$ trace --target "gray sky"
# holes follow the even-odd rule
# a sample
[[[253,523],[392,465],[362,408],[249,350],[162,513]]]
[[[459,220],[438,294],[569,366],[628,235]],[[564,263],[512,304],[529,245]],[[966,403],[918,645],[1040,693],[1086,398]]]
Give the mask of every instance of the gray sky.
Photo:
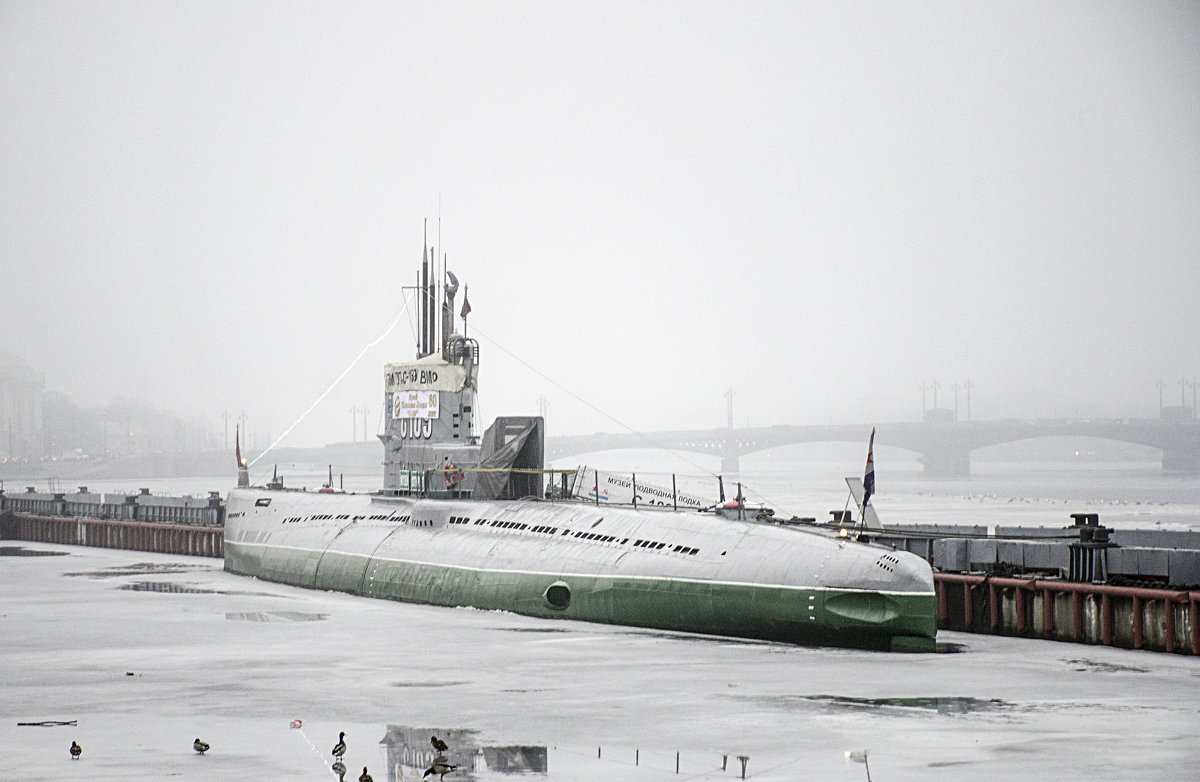
[[[1200,376],[1200,7],[1190,2],[870,3],[475,3],[0,2],[0,266],[5,289],[0,345],[45,372],[47,386],[88,407],[122,395],[219,424],[221,410],[245,411],[262,437],[281,434],[394,318],[420,261],[422,219],[436,241],[440,201],[442,247],[471,297],[470,333],[481,338],[483,416],[536,413],[539,396],[548,399],[551,434],[620,430],[558,385],[638,430],[724,425],[724,389],[735,387],[737,424],[915,421],[923,383],[941,382],[940,406],[953,406],[952,382],[971,380],[974,417],[1157,415],[1159,377],[1178,404],[1180,375]],[[374,434],[382,400],[382,363],[412,357],[412,330],[403,323],[365,357],[285,444],[349,440],[353,405],[367,405]],[[560,385],[531,372],[498,344]]]

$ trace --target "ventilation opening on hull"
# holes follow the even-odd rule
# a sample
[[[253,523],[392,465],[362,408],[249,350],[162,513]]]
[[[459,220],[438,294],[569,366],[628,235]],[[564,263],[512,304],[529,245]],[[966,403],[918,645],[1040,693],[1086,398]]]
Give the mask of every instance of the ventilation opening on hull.
[[[569,606],[571,598],[570,588],[566,583],[559,581],[550,585],[544,593],[543,597],[549,607],[559,610],[564,610]]]

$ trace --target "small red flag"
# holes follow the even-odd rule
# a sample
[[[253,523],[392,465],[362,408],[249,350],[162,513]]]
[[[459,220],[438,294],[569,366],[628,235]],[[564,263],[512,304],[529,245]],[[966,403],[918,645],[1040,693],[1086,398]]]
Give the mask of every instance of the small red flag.
[[[466,319],[471,311],[471,307],[466,293],[464,292],[463,304],[461,309],[460,316],[461,318]]]

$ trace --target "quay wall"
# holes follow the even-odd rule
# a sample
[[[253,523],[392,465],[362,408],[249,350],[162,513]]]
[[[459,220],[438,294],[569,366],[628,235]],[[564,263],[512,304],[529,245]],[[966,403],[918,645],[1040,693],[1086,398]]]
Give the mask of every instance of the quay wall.
[[[6,512],[0,519],[0,539],[30,541],[220,558],[224,557],[224,527],[169,524],[151,522],[44,516],[22,513]]]
[[[1200,591],[1128,587],[1047,579],[990,577],[983,574],[934,573],[939,629],[1113,646],[1121,648],[1200,655]]]

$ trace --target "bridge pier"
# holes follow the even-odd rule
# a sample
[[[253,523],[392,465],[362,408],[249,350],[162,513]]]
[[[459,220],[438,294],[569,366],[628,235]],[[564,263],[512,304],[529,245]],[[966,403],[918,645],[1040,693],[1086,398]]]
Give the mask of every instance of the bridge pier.
[[[966,478],[970,476],[970,466],[969,451],[944,447],[938,450],[922,454],[918,459],[923,465],[923,475],[928,478],[947,479]]]
[[[737,476],[740,472],[740,465],[739,456],[736,454],[722,456],[721,469],[722,476]]]
[[[1200,441],[1194,432],[1188,432],[1182,428],[1169,431],[1162,445],[1162,471],[1167,474],[1180,475],[1200,475]]]

